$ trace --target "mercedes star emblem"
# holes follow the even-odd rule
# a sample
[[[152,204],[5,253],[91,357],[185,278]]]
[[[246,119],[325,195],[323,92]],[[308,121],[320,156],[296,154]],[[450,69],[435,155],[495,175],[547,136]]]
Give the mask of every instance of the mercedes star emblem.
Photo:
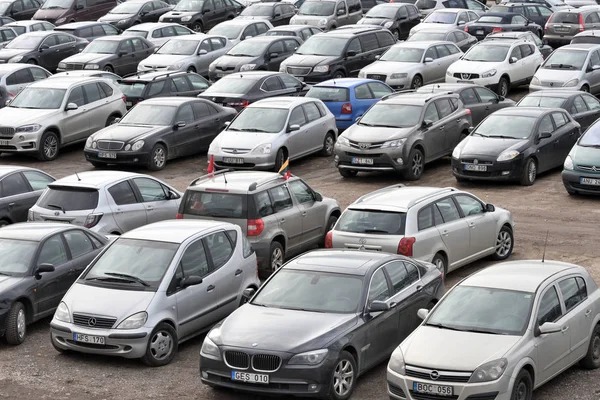
[[[88,321],[88,326],[92,327],[96,325],[96,321],[97,322],[95,318],[90,318]]]
[[[435,370],[434,370],[430,372],[430,378],[433,380],[437,380],[439,377],[439,372]]]
[[[476,166],[479,162],[476,158],[473,163],[474,163]]]

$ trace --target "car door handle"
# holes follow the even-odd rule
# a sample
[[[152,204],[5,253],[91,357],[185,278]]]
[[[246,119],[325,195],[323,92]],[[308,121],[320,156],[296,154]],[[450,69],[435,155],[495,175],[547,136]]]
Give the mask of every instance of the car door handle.
[[[285,221],[285,218],[281,218],[280,220],[280,224],[281,222],[282,224],[285,223],[286,219]]]
[[[395,307],[398,303],[396,302],[392,302],[388,305],[390,305],[390,309],[391,308]]]
[[[569,327],[570,326],[564,326],[561,330],[562,333],[564,333],[568,331]]]
[[[449,234],[447,230],[443,230],[445,231],[442,231],[442,235],[444,236],[448,236],[448,234]]]
[[[207,288],[207,292],[212,292],[215,288],[215,286],[213,285],[209,285]]]
[[[438,129],[441,130],[442,130],[446,127],[444,126],[442,126]]]
[[[417,287],[416,285],[416,291],[419,292],[423,289],[423,286],[422,285],[418,285]]]
[[[555,140],[557,141],[554,141],[554,143],[559,143],[559,140]]]
[[[15,206],[15,203],[9,203],[8,206],[9,209]]]
[[[469,225],[471,228],[475,228],[475,226],[476,226],[474,222],[470,222]]]
[[[589,309],[587,311],[586,309],[585,316],[586,318],[590,316],[592,311],[593,310]]]
[[[305,210],[303,213],[302,211],[302,216],[306,216],[307,214],[307,213]]]
[[[154,208],[152,206],[148,206],[145,208],[149,211],[152,211]]]
[[[235,272],[235,276],[238,276],[242,274],[243,272],[243,270],[239,269],[238,268]]]
[[[455,121],[459,123],[461,122],[461,118],[459,118]]]

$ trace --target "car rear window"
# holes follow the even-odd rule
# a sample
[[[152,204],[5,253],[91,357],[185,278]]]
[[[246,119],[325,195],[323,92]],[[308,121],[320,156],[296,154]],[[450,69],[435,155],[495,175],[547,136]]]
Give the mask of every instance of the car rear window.
[[[314,86],[307,92],[306,97],[310,97],[319,99],[325,102],[345,102],[349,101],[349,88],[330,87],[318,86]]]
[[[89,188],[70,187],[66,186],[49,185],[47,191],[39,198],[37,205],[43,208],[64,211],[92,210],[97,207],[99,194],[97,189]]]
[[[570,44],[600,44],[600,36],[576,36],[571,40]]]
[[[148,83],[142,82],[127,82],[121,81],[118,85],[120,89],[126,97],[141,97],[147,84]]]
[[[348,209],[341,215],[340,219],[335,228],[335,230],[348,232],[359,233],[379,234],[402,235],[405,233],[406,214],[404,213],[383,211],[379,210],[364,210]]]
[[[191,215],[207,217],[226,218],[234,218],[247,219],[247,196],[242,194],[235,194],[219,192],[189,190],[185,193],[182,205],[184,215]]]
[[[257,81],[243,78],[224,78],[216,82],[205,91],[204,94],[217,93],[227,93],[244,94],[248,92],[256,83]]]
[[[579,23],[580,15],[579,13],[563,12],[556,12],[551,18],[551,22],[554,23],[558,23],[577,24]]]

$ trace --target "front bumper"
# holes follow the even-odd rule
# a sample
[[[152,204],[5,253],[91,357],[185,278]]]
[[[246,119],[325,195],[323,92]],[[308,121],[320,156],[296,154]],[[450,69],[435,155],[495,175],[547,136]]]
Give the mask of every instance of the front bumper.
[[[581,184],[581,178],[586,178],[595,179],[600,181],[600,174],[587,173],[582,171],[568,170],[562,170],[562,178],[563,184],[567,190],[576,191],[577,193],[593,195],[600,195],[600,186],[585,184]]]
[[[211,82],[215,82],[224,77],[231,74],[238,72],[240,72],[238,68],[233,68],[235,69],[223,70],[209,70],[208,73],[209,79]]]
[[[391,87],[396,90],[400,90],[410,88],[412,82],[413,76],[407,74],[407,78],[395,78],[393,79],[390,77],[391,73],[365,73],[364,77],[371,79],[381,80]]]
[[[291,72],[287,72],[287,68],[284,72],[285,72],[308,84],[314,84],[329,80],[333,78],[333,74],[335,71],[331,69],[329,71],[321,73],[314,71],[312,67],[311,70],[307,75],[302,75],[292,74]],[[290,67],[293,68],[295,67]]]
[[[578,88],[579,84],[578,82],[578,85],[574,86],[566,87],[561,85],[555,86],[546,86],[529,84],[529,91],[532,92],[543,90],[554,90],[552,91],[561,90],[579,90]]]
[[[237,170],[271,170],[275,165],[276,152],[272,152],[269,154],[256,155],[251,153],[239,154],[219,153],[214,155],[214,163],[217,168],[227,168]],[[244,162],[231,162],[232,159],[236,159]],[[210,153],[208,157],[210,160]]]
[[[497,87],[499,83],[499,76],[498,72],[494,76],[490,77],[470,79],[466,80],[479,85],[484,86],[496,92]],[[446,83],[459,83],[462,81],[466,81],[456,77],[446,75],[445,80]]]
[[[524,160],[521,155],[512,160],[500,162],[496,162],[496,157],[472,156],[461,156],[460,160],[453,158],[451,162],[453,175],[459,178],[471,180],[504,181],[511,181],[520,179],[524,166]],[[486,171],[480,171],[466,170],[465,166],[485,166]]]
[[[407,157],[404,153],[404,146],[399,148],[392,148],[365,150],[361,150],[348,146],[339,144],[337,141],[334,148],[335,156],[334,160],[335,166],[339,169],[349,169],[359,171],[403,171],[408,168],[407,161]],[[372,163],[367,163],[363,160],[372,160]]]
[[[6,137],[0,137],[0,151],[9,153],[14,152],[34,152],[38,150],[39,145],[42,134],[44,131],[44,126],[41,129],[35,132],[29,133],[15,133],[12,138]]]
[[[142,165],[146,165],[150,157],[148,153],[144,152],[118,151],[103,151],[106,153],[115,153],[117,158],[102,158],[98,156],[100,151],[96,150],[91,150],[85,149],[84,152],[86,161],[91,162],[105,164],[107,165],[112,164]]]

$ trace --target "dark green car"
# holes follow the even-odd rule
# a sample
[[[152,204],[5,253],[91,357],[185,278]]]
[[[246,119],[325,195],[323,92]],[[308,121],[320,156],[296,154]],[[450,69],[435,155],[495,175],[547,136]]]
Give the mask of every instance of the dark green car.
[[[564,168],[562,174],[563,183],[567,191],[570,195],[579,194],[591,194],[596,195],[600,194],[600,119],[588,128],[571,150],[564,163]]]

